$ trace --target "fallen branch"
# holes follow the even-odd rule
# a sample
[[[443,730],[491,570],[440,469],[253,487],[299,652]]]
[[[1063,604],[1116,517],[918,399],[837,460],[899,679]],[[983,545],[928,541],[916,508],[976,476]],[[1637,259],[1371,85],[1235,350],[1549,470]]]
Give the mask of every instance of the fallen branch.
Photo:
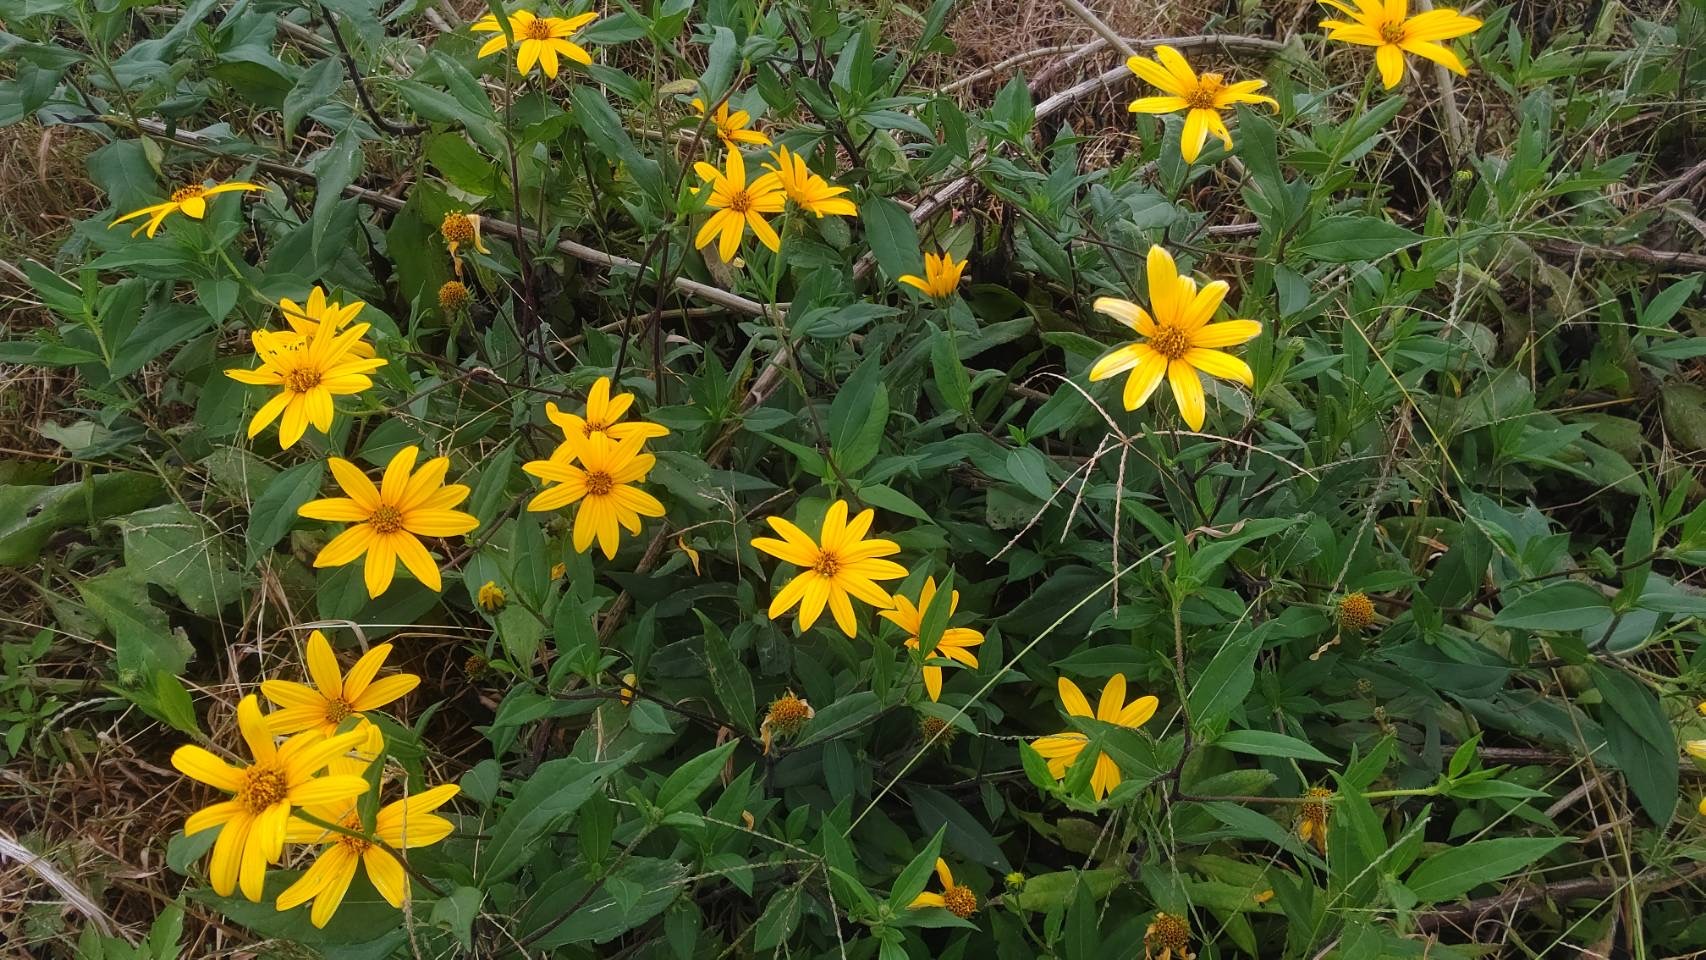
[[[1524,886],[1492,896],[1480,898],[1418,914],[1415,919],[1418,931],[1432,932],[1444,926],[1479,921],[1495,913],[1512,912],[1533,902],[1605,897],[1632,884],[1640,896],[1653,895],[1691,882],[1706,875],[1706,864],[1697,864],[1681,874],[1670,874],[1657,870],[1646,870],[1633,877],[1587,878]]]
[[[1528,239],[1529,246],[1537,250],[1559,256],[1585,260],[1618,260],[1644,263],[1655,266],[1697,271],[1706,270],[1706,254],[1658,250],[1638,245],[1605,246],[1558,238]]]

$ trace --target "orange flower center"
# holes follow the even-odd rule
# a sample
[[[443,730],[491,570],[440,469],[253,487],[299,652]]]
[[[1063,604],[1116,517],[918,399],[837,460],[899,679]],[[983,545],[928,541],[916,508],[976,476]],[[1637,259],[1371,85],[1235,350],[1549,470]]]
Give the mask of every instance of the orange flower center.
[[[322,380],[321,374],[317,369],[303,367],[292,370],[285,375],[285,385],[288,390],[295,393],[304,393],[320,384]]]
[[[820,551],[819,555],[812,568],[813,572],[825,578],[835,578],[842,566],[842,562],[834,553],[827,551]]]
[[[1215,73],[1205,73],[1200,78],[1197,88],[1186,97],[1187,105],[1192,109],[1217,109],[1216,98],[1223,86],[1222,75]]]
[[[454,243],[466,243],[474,240],[474,228],[473,223],[465,213],[453,212],[445,215],[441,224],[441,233],[447,241]]]
[[[734,193],[729,200],[728,209],[743,214],[747,213],[752,207],[752,198],[749,192],[743,189]]]
[[[583,429],[585,436],[589,438],[594,434],[606,431],[610,425],[604,421],[588,420],[584,422]]]
[[[396,507],[389,505],[381,505],[372,514],[368,521],[376,533],[385,534],[395,533],[403,527],[403,519],[402,512]]]
[[[586,488],[588,496],[600,497],[609,495],[616,485],[613,476],[607,472],[597,471],[589,471],[586,476]]]
[[[237,793],[237,799],[245,805],[250,813],[258,815],[285,799],[287,794],[287,784],[283,772],[273,767],[256,765],[247,769],[244,774],[244,780]]]
[[[1385,23],[1380,29],[1380,36],[1387,44],[1399,44],[1405,39],[1405,24],[1401,21]]]
[[[770,725],[784,735],[790,735],[798,730],[810,716],[810,709],[802,700],[790,694],[779,698],[772,703],[768,710],[767,721]]]
[[[325,718],[327,722],[335,725],[341,723],[355,712],[354,706],[341,697],[327,701],[325,712]]]
[[[1168,325],[1160,328],[1155,335],[1148,340],[1148,345],[1169,360],[1178,360],[1192,347],[1189,335],[1176,326]]]
[[[978,902],[975,893],[965,886],[956,885],[947,888],[943,894],[944,904],[947,910],[956,916],[965,919],[976,913]]]
[[[529,23],[522,33],[523,38],[536,41],[550,39],[552,35],[552,26],[550,18],[536,18]]]
[[[360,855],[372,846],[371,842],[364,839],[343,834],[338,834],[338,843],[351,852]],[[353,814],[343,820],[340,825],[346,829],[356,831],[362,830],[359,815]]]
[[[202,197],[205,192],[205,188],[201,186],[186,186],[176,190],[171,194],[170,199],[173,203],[182,203],[187,200]]]

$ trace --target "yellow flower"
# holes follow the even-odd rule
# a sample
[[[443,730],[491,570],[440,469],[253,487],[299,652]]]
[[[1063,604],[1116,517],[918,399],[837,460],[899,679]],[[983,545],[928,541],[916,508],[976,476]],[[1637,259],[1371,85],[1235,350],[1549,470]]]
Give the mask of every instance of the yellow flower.
[[[476,517],[453,509],[470,495],[467,485],[443,483],[450,463],[447,457],[436,457],[414,471],[419,449],[412,445],[397,452],[388,465],[378,488],[353,463],[333,456],[328,462],[335,479],[348,497],[313,500],[298,509],[301,517],[354,524],[334,538],[317,554],[315,568],[343,566],[365,555],[364,579],[370,597],[379,597],[390,586],[398,560],[426,587],[439,592],[443,586],[437,565],[418,537],[448,537],[466,534],[479,526]]]
[[[599,377],[589,392],[584,415],[562,411],[553,401],[546,404],[546,414],[563,432],[565,438],[553,454],[553,458],[567,458],[571,463],[575,457],[576,442],[588,440],[597,433],[616,441],[623,441],[636,436],[644,440],[669,435],[669,430],[661,425],[642,420],[621,422],[634,401],[634,395],[627,393],[611,394],[609,377]]]
[[[181,745],[170,758],[173,766],[185,775],[231,794],[231,798],[202,808],[188,817],[183,828],[186,837],[215,826],[222,827],[211,852],[209,871],[211,885],[220,896],[228,896],[239,886],[247,899],[258,902],[261,898],[266,864],[279,862],[292,807],[338,802],[366,792],[367,784],[361,777],[335,774],[317,776],[331,759],[359,745],[367,736],[359,730],[327,739],[316,732],[301,733],[277,747],[260,710],[256,696],[245,696],[237,708],[237,725],[255,760],[242,768],[227,763],[204,748],[193,745]]]
[[[331,646],[320,630],[310,633],[304,662],[314,687],[291,681],[271,679],[261,682],[262,693],[277,709],[266,718],[269,730],[277,734],[290,734],[306,730],[315,730],[328,737],[334,735],[345,720],[351,717],[363,718],[366,711],[375,710],[405,695],[418,685],[420,678],[414,674],[400,673],[375,681],[375,677],[393,648],[388,642],[376,645],[359,659],[346,678],[341,672]]]
[[[1360,632],[1373,623],[1375,612],[1372,602],[1364,592],[1356,591],[1341,597],[1336,606],[1338,624],[1342,630],[1349,632]]]
[[[319,323],[310,339],[294,333],[255,330],[250,339],[262,365],[255,369],[226,369],[227,377],[249,385],[277,387],[280,391],[259,408],[250,422],[247,434],[251,439],[280,416],[279,442],[282,448],[289,448],[301,439],[310,423],[323,434],[331,429],[334,413],[333,397],[360,393],[373,385],[368,373],[388,363],[384,359],[360,356],[355,348],[370,325],[357,324],[339,333],[334,323]]]
[[[655,456],[641,452],[645,437],[634,434],[619,442],[602,432],[586,437],[569,437],[572,453],[524,464],[523,471],[555,485],[546,487],[527,504],[530,511],[550,511],[578,502],[572,541],[577,552],[586,552],[595,537],[608,560],[615,557],[622,527],[637,535],[641,528],[641,516],[661,517],[666,513],[660,500],[632,485],[643,480],[655,464]]]
[[[1319,22],[1328,32],[1328,39],[1376,48],[1376,61],[1384,86],[1389,90],[1401,81],[1405,68],[1405,53],[1415,54],[1442,65],[1459,75],[1467,75],[1466,67],[1452,50],[1438,42],[1471,34],[1482,26],[1482,21],[1450,9],[1429,10],[1409,18],[1407,0],[1356,0],[1357,9],[1339,0],[1320,0],[1350,17],[1352,22],[1328,19]]]
[[[506,592],[493,581],[488,580],[478,591],[477,600],[479,607],[489,613],[496,613],[505,606],[507,599]]]
[[[904,645],[911,649],[920,649],[920,634],[924,618],[936,595],[936,584],[933,577],[928,577],[921,591],[918,606],[914,606],[911,601],[897,593],[892,598],[893,610],[879,610],[879,615],[909,633]],[[985,638],[979,631],[962,627],[952,627],[944,629],[931,659],[945,658],[973,668],[978,667],[978,661],[969,649],[983,644]],[[939,700],[943,680],[942,667],[926,664],[922,669],[924,683],[932,701]],[[953,591],[950,598],[950,617],[956,612],[960,593]]]
[[[799,604],[799,629],[810,629],[827,604],[837,624],[849,638],[856,636],[856,621],[850,597],[855,597],[883,611],[893,605],[893,598],[874,581],[904,578],[907,571],[899,564],[883,558],[900,552],[897,543],[881,539],[864,539],[874,520],[874,511],[866,508],[849,523],[847,502],[839,500],[829,506],[816,541],[790,522],[777,516],[767,518],[770,526],[784,538],[755,538],[751,546],[784,561],[806,568],[776,594],[767,613],[772,620]]]
[[[280,309],[292,331],[308,340],[312,340],[322,324],[329,323],[334,331],[340,331],[352,321],[365,306],[365,301],[355,301],[347,305],[334,301],[328,301],[324,290],[316,284],[310,292],[306,305],[287,298],[279,299]],[[359,357],[371,357],[376,354],[373,345],[363,340],[358,340],[350,352]]]
[[[554,581],[561,579],[566,575],[566,563],[562,562],[557,562],[550,568],[550,579]]]
[[[1305,802],[1300,805],[1295,829],[1299,837],[1307,843],[1313,843],[1323,856],[1327,853],[1328,827],[1331,812],[1330,803],[1335,791],[1322,787],[1311,787],[1304,793]]]
[[[448,312],[455,312],[466,306],[471,301],[471,294],[467,286],[458,280],[450,280],[440,286],[437,297],[440,308]]]
[[[899,282],[914,287],[933,299],[943,300],[952,295],[956,290],[968,261],[955,261],[950,253],[945,252],[939,255],[931,253],[924,253],[924,276],[904,275],[898,278]]]
[[[401,908],[409,896],[409,879],[401,863],[384,847],[369,840],[334,832],[300,820],[291,823],[290,841],[325,844],[317,858],[296,882],[279,894],[274,906],[282,912],[313,899],[310,918],[315,927],[324,927],[341,904],[360,865],[375,888],[394,907]],[[439,842],[454,830],[452,822],[432,812],[459,793],[457,784],[443,784],[383,807],[376,813],[373,836],[393,849],[419,848]],[[350,804],[340,816],[335,808],[319,808],[311,812],[319,818],[360,834],[362,822],[354,806]]]
[[[1181,142],[1181,153],[1186,162],[1194,162],[1210,132],[1214,133],[1229,152],[1234,143],[1220,113],[1237,103],[1268,104],[1277,110],[1279,105],[1270,97],[1254,93],[1266,85],[1261,79],[1227,84],[1220,73],[1196,74],[1180,52],[1168,45],[1157,45],[1155,61],[1132,55],[1127,61],[1128,69],[1151,84],[1163,90],[1166,95],[1140,98],[1128,105],[1131,112],[1157,114],[1187,111]]]
[[[1153,716],[1158,706],[1158,698],[1144,695],[1126,704],[1126,680],[1122,674],[1114,674],[1104,687],[1096,711],[1092,711],[1083,693],[1073,682],[1062,676],[1058,681],[1058,692],[1067,711],[1071,716],[1090,717],[1131,729],[1139,728]],[[1082,732],[1070,731],[1040,738],[1032,743],[1032,747],[1047,760],[1050,772],[1057,780],[1065,778],[1067,771],[1077,763],[1089,740]],[[1114,759],[1098,750],[1090,783],[1094,796],[1100,801],[1122,781],[1122,775]]]
[[[516,43],[516,68],[521,75],[528,75],[537,63],[546,76],[554,79],[558,73],[560,56],[585,66],[592,64],[592,58],[585,49],[568,39],[599,16],[594,12],[583,13],[570,18],[538,17],[526,10],[519,10],[508,15],[509,31]],[[483,58],[503,50],[510,42],[494,15],[488,14],[470,26],[472,31],[497,33],[479,49],[477,56]]]
[[[1685,741],[1684,745],[1687,753],[1691,756],[1700,759],[1706,760],[1706,739]]]
[[[1241,319],[1209,324],[1230,288],[1224,280],[1208,283],[1199,291],[1195,279],[1178,275],[1173,258],[1159,246],[1152,246],[1148,254],[1148,281],[1153,317],[1136,303],[1109,297],[1097,298],[1093,309],[1113,317],[1146,339],[1114,349],[1091,368],[1089,380],[1098,381],[1130,370],[1123,397],[1125,410],[1136,410],[1150,397],[1165,375],[1185,421],[1194,430],[1200,430],[1206,413],[1205,395],[1198,372],[1251,385],[1254,377],[1247,363],[1216,348],[1241,344],[1261,334],[1261,325],[1256,321]]]
[[[625,706],[630,705],[634,702],[638,689],[638,678],[636,673],[626,673],[621,679],[622,690],[619,694],[619,702]]]
[[[765,168],[775,174],[788,198],[803,209],[821,218],[826,215],[857,216],[857,209],[851,200],[840,195],[848,193],[848,188],[832,185],[826,180],[810,171],[803,158],[782,146],[775,153],[775,164],[764,164]]]
[[[769,704],[760,729],[764,755],[769,755],[774,738],[786,739],[798,734],[808,720],[815,716],[815,712],[807,701],[798,697],[790,689]]]
[[[770,138],[761,132],[747,128],[751,122],[751,115],[745,110],[730,111],[728,101],[724,99],[710,119],[726,149],[739,150],[739,144],[749,144],[759,146],[769,146],[772,142]],[[702,99],[695,97],[690,104],[700,117],[706,116],[706,108]]]
[[[1190,927],[1186,917],[1158,911],[1145,932],[1144,943],[1146,960],[1194,960],[1194,955],[1190,950]]]
[[[481,232],[481,216],[464,212],[453,211],[445,215],[441,222],[440,232],[446,241],[448,250],[453,262],[453,266],[458,279],[462,276],[463,266],[459,251],[462,246],[472,244],[475,250],[483,254],[490,254],[489,250],[483,243]]]
[[[978,899],[975,893],[968,887],[956,884],[950,869],[944,859],[936,858],[936,874],[943,888],[942,893],[920,892],[908,906],[912,909],[939,907],[945,909],[964,920],[977,913]]]
[[[739,151],[730,149],[726,154],[725,171],[701,161],[695,164],[695,170],[710,190],[708,205],[716,210],[699,230],[695,240],[695,249],[703,249],[714,238],[718,238],[718,254],[723,261],[730,262],[734,258],[745,230],[749,225],[756,237],[772,251],[780,251],[780,238],[762,215],[783,212],[786,200],[782,186],[776,173],[765,173],[748,184],[743,159]]]
[[[127,221],[148,216],[147,222],[138,226],[132,233],[133,237],[145,231],[149,238],[153,237],[166,217],[176,211],[194,220],[200,220],[205,217],[207,206],[206,198],[220,194],[235,191],[251,192],[266,191],[267,187],[249,182],[233,181],[212,186],[190,185],[175,190],[167,201],[145,207],[119,217],[109,225],[109,229]]]

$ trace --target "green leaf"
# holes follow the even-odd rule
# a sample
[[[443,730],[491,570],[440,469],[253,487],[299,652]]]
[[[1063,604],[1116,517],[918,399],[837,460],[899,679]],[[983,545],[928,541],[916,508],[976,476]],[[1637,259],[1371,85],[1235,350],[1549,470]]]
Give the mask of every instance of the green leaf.
[[[1227,638],[1189,692],[1190,717],[1194,725],[1212,729],[1227,719],[1243,702],[1254,682],[1254,663],[1263,643],[1264,629],[1238,629]]]
[[[1567,842],[1567,838],[1556,837],[1544,838],[1506,837],[1465,843],[1432,856],[1423,861],[1409,874],[1404,884],[1425,903],[1452,900],[1469,892],[1479,885],[1503,878],[1527,867],[1543,856]]]
[[[611,760],[590,762],[570,757],[546,761],[518,786],[514,797],[491,828],[491,839],[482,849],[482,886],[487,889],[524,868],[540,850],[538,841],[549,832],[559,829],[591,795],[601,790],[606,780],[628,762],[631,753]]]
[[[1421,235],[1380,218],[1365,216],[1333,216],[1318,222],[1307,229],[1290,247],[1291,252],[1308,259],[1333,263],[1345,263],[1377,260],[1422,240]]]
[[[925,787],[907,787],[906,792],[920,828],[935,834],[945,829],[948,849],[973,860],[1000,874],[1011,870],[1011,866],[1000,847],[980,820],[960,802],[939,791]]]
[[[864,226],[866,239],[879,266],[892,281],[903,275],[913,273],[923,259],[917,232],[906,210],[893,201],[883,197],[869,196],[859,205],[860,219]]]
[[[727,714],[727,722],[749,736],[754,736],[757,710],[756,698],[750,674],[742,664],[721,629],[707,615],[695,609],[704,629],[704,650],[707,673],[714,693]]]
[[[316,197],[312,216],[313,230],[313,249],[318,252],[336,208],[343,202],[343,192],[362,171],[364,160],[361,140],[356,125],[351,124],[338,133],[331,144],[314,159],[310,166],[316,177]]]
[[[1560,580],[1521,596],[1503,606],[1492,621],[1494,625],[1521,629],[1567,631],[1580,629],[1604,623],[1612,613],[1609,599],[1592,586],[1575,580]]]
[[[322,485],[326,468],[323,460],[315,459],[286,469],[273,478],[255,500],[250,510],[250,520],[246,538],[247,548],[246,565],[252,568],[258,560],[283,538],[297,521],[299,507],[318,496]]]
[[[796,742],[796,748],[846,735],[857,729],[882,711],[883,706],[876,694],[867,690],[841,697],[826,706],[816,710],[814,718],[807,722]]]
[[[882,380],[881,357],[872,356],[859,366],[837,392],[829,413],[828,430],[837,465],[845,474],[855,474],[870,462],[879,450],[889,411],[888,391]]]
[[[931,359],[934,382],[945,403],[953,410],[964,416],[969,416],[971,412],[970,379],[956,349],[956,338],[940,331],[931,323],[928,328],[931,342]]]
[[[681,764],[672,772],[659,789],[656,805],[666,814],[687,809],[695,803],[700,795],[715,781],[740,741],[731,740]]]
[[[83,581],[77,586],[85,603],[106,625],[113,635],[116,665],[121,672],[136,672],[145,677],[152,677],[156,670],[175,675],[182,673],[192,653],[192,648],[182,634],[172,631],[165,615],[149,599],[146,585],[140,573],[128,567],[120,567]]]
[[[935,830],[930,841],[921,847],[907,866],[900,873],[892,886],[888,900],[890,908],[897,911],[906,909],[915,897],[924,890],[934,869],[934,865],[940,851],[943,838],[948,828],[945,822]]]
[[[216,618],[224,607],[240,598],[244,583],[232,566],[233,559],[223,537],[211,523],[175,502],[133,513],[113,521],[122,534],[126,567],[137,572],[142,579],[163,588],[178,596],[190,610],[207,618]]]
[[[314,110],[327,103],[342,84],[344,73],[342,61],[337,57],[327,56],[317,61],[302,73],[284,99],[283,108],[283,134],[286,144],[290,142],[301,119]]]
[[[1293,758],[1331,764],[1336,763],[1331,758],[1308,743],[1290,736],[1270,731],[1256,730],[1232,730],[1223,734],[1214,741],[1215,745],[1231,751],[1262,756]]]
[[[0,486],[0,566],[19,567],[34,563],[43,547],[55,532],[132,511],[154,500],[164,486],[156,475],[131,472],[97,474],[85,482],[48,486],[28,485]]]

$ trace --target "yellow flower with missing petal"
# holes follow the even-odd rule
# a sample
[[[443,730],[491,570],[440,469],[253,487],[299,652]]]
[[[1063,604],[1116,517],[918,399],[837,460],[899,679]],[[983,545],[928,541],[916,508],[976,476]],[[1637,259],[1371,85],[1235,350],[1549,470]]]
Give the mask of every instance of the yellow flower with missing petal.
[[[953,295],[959,284],[968,262],[964,260],[956,261],[950,253],[944,252],[940,255],[926,252],[924,256],[924,276],[906,275],[898,277],[898,282],[912,286],[933,299],[944,300]]]
[[[577,552],[586,552],[595,538],[608,560],[615,557],[622,527],[637,535],[641,528],[641,517],[662,517],[666,513],[663,504],[655,497],[633,485],[643,480],[656,463],[656,457],[642,452],[644,437],[636,434],[618,442],[603,432],[586,437],[569,437],[570,452],[523,464],[524,471],[551,484],[531,499],[526,509],[542,513],[577,503],[572,542]]]
[[[646,440],[668,435],[670,431],[664,426],[642,420],[622,421],[635,399],[632,394],[620,392],[612,395],[610,378],[600,376],[590,390],[583,415],[561,410],[553,401],[546,404],[546,415],[562,430],[565,439],[552,454],[554,458],[566,458],[572,463],[577,447],[576,440],[587,440],[597,433],[616,441],[623,441],[636,436]]]
[[[341,673],[336,656],[323,633],[317,629],[310,634],[306,649],[305,666],[314,686],[284,680],[270,679],[262,681],[261,692],[277,709],[266,717],[268,729],[277,734],[290,734],[313,729],[328,737],[334,735],[345,720],[352,717],[364,720],[364,714],[390,703],[412,691],[421,680],[414,674],[400,673],[374,680],[393,647],[388,643],[377,644],[361,657],[346,676]]]
[[[467,485],[443,483],[449,467],[448,457],[436,457],[415,471],[419,448],[409,445],[396,453],[386,468],[381,485],[377,488],[355,464],[337,457],[327,462],[338,484],[349,497],[314,500],[303,505],[298,512],[306,518],[354,524],[327,543],[314,560],[315,568],[343,566],[365,555],[364,580],[370,597],[379,597],[390,586],[399,560],[427,589],[442,591],[442,579],[435,561],[418,537],[454,537],[474,530],[480,522],[472,515],[453,509],[471,493]]]
[[[934,577],[928,577],[921,591],[917,606],[901,594],[892,595],[893,609],[879,611],[879,615],[909,633],[904,646],[916,650],[921,648],[920,636],[923,621],[937,593]],[[962,626],[945,628],[930,658],[950,660],[975,669],[979,663],[971,650],[985,642],[984,634]],[[943,667],[927,663],[922,669],[924,684],[932,702],[939,700],[943,681]],[[956,590],[951,593],[949,615],[956,613],[960,594]]]
[[[332,759],[362,744],[368,736],[361,729],[327,739],[316,732],[304,732],[277,746],[262,714],[255,694],[244,696],[237,709],[238,728],[254,759],[248,766],[233,766],[198,745],[182,745],[172,754],[172,765],[187,776],[231,794],[231,798],[202,808],[188,817],[183,827],[186,837],[215,826],[221,828],[209,858],[209,879],[216,893],[226,897],[239,887],[246,898],[257,903],[262,895],[266,865],[280,861],[292,808],[344,801],[366,792],[368,784],[359,776],[332,774],[317,776]]]
[[[279,439],[281,448],[289,448],[301,439],[310,424],[323,433],[330,432],[334,415],[333,397],[357,394],[373,386],[368,373],[388,363],[383,358],[361,357],[356,349],[369,325],[360,323],[340,333],[332,323],[320,323],[310,339],[295,333],[255,330],[250,340],[262,364],[254,369],[235,368],[224,371],[227,377],[249,385],[276,387],[280,391],[260,407],[251,420],[246,434],[251,438],[280,417]]]
[[[234,181],[211,186],[199,185],[190,185],[175,190],[166,201],[133,211],[118,218],[109,225],[109,229],[127,221],[144,217],[150,218],[132,231],[132,236],[145,232],[149,238],[153,238],[166,217],[173,213],[181,213],[190,219],[201,220],[206,214],[208,197],[234,191],[251,192],[266,191],[268,187],[250,182]]]
[[[772,142],[768,136],[756,130],[748,129],[752,117],[747,110],[730,111],[728,100],[724,100],[709,118],[726,149],[738,151],[740,143],[768,147]],[[703,100],[696,97],[689,103],[700,117],[706,117],[706,108]]]
[[[1260,79],[1227,84],[1221,74],[1209,72],[1198,76],[1180,52],[1168,45],[1157,45],[1155,61],[1132,55],[1125,64],[1132,72],[1163,91],[1165,95],[1140,98],[1129,105],[1129,111],[1153,114],[1187,112],[1180,145],[1183,158],[1188,162],[1195,162],[1210,132],[1218,137],[1228,152],[1233,148],[1233,140],[1220,113],[1238,103],[1258,104],[1265,103],[1278,110],[1278,103],[1270,97],[1254,93],[1267,85]]]
[[[810,629],[827,604],[836,623],[849,638],[856,636],[857,623],[850,598],[857,598],[883,611],[893,605],[893,597],[874,581],[905,578],[905,567],[884,558],[900,552],[893,540],[865,539],[874,519],[874,510],[868,508],[848,522],[848,504],[838,499],[827,509],[817,541],[783,518],[770,516],[768,522],[783,539],[757,537],[751,546],[789,563],[806,568],[775,594],[767,614],[775,620],[798,604],[800,630]]]
[[[517,71],[524,76],[530,73],[537,64],[547,77],[554,79],[559,72],[559,58],[564,58],[585,66],[593,64],[592,58],[586,50],[568,38],[599,17],[596,13],[588,12],[568,18],[540,17],[527,10],[519,10],[507,16],[509,31],[515,42]],[[488,14],[470,26],[471,31],[496,33],[478,51],[477,58],[484,58],[505,49],[511,42],[494,16]]]
[[[822,177],[811,172],[802,157],[783,146],[776,149],[774,164],[765,164],[764,168],[775,175],[788,198],[801,208],[821,218],[826,215],[857,216],[857,209],[851,200],[840,195],[848,193],[848,188],[831,184]]]
[[[1334,790],[1322,787],[1310,787],[1304,795],[1304,801],[1299,807],[1295,828],[1299,838],[1308,843],[1313,843],[1322,855],[1327,854],[1328,830],[1331,812],[1331,802],[1335,796]]]
[[[455,273],[458,278],[463,277],[463,264],[459,251],[462,246],[471,244],[475,250],[483,254],[490,254],[490,250],[484,245],[481,233],[482,219],[479,215],[458,211],[446,213],[441,222],[440,232],[447,244],[448,251],[452,259]]]
[[[762,174],[749,184],[746,177],[745,162],[738,150],[727,150],[724,171],[702,161],[695,163],[695,171],[710,189],[706,203],[715,211],[702,226],[695,238],[695,249],[703,249],[715,238],[718,242],[718,255],[725,262],[733,261],[747,227],[773,253],[780,250],[780,238],[762,215],[780,213],[785,209],[786,197],[778,177],[774,172]]]
[[[364,301],[354,301],[347,305],[328,300],[325,290],[316,284],[312,289],[305,304],[301,304],[289,298],[280,298],[279,303],[280,310],[292,331],[308,340],[312,340],[322,323],[330,323],[334,331],[340,331],[351,322],[366,305]],[[359,357],[371,357],[375,355],[375,347],[364,340],[358,340],[350,352]]]
[[[1071,716],[1090,717],[1132,729],[1138,729],[1155,714],[1159,700],[1153,696],[1144,696],[1125,703],[1126,681],[1123,674],[1114,674],[1104,686],[1096,711],[1092,711],[1082,691],[1069,679],[1060,676],[1057,686],[1060,699]],[[1031,743],[1032,747],[1047,761],[1050,772],[1057,780],[1066,778],[1067,773],[1079,760],[1089,740],[1082,732],[1070,731],[1043,737]],[[1094,759],[1095,766],[1089,783],[1095,797],[1099,802],[1122,781],[1122,774],[1114,760],[1104,752],[1098,751]]]
[[[941,894],[925,891],[918,894],[908,906],[912,909],[940,907],[962,919],[967,919],[976,913],[978,906],[978,897],[970,888],[956,883],[952,873],[944,859],[936,858],[936,875],[943,888]]]
[[[1328,31],[1328,39],[1376,48],[1376,63],[1385,88],[1390,89],[1402,80],[1405,69],[1405,53],[1414,54],[1439,64],[1461,76],[1467,74],[1467,69],[1456,53],[1438,41],[1457,38],[1475,32],[1484,22],[1452,9],[1435,9],[1408,16],[1408,0],[1355,0],[1356,8],[1338,0],[1320,0],[1350,17],[1351,22],[1328,19],[1320,22],[1320,26]]]
[[[1146,338],[1113,350],[1094,364],[1088,378],[1096,382],[1130,370],[1123,396],[1126,411],[1138,409],[1166,377],[1185,421],[1194,430],[1200,430],[1206,414],[1206,399],[1198,372],[1253,385],[1253,373],[1245,362],[1216,348],[1241,344],[1261,334],[1259,322],[1243,319],[1209,324],[1230,289],[1225,281],[1208,282],[1199,292],[1195,279],[1178,274],[1173,258],[1159,246],[1152,246],[1148,254],[1148,278],[1152,315],[1133,302],[1109,297],[1098,298],[1093,304],[1094,310],[1111,316]]]

